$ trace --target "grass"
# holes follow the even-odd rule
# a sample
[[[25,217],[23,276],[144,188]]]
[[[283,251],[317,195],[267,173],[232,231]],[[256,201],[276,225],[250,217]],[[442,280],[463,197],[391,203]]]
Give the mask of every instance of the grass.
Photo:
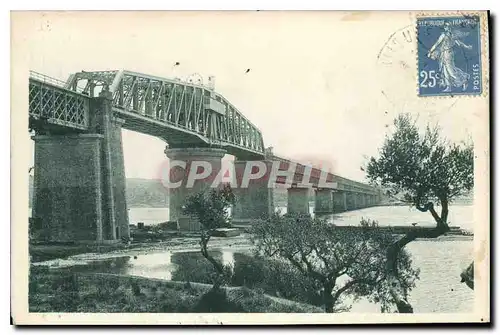
[[[323,304],[323,299],[320,291],[321,287],[310,279],[306,277],[295,268],[285,263],[278,260],[259,257],[243,253],[234,253],[234,258],[235,262],[232,273],[229,279],[229,285],[237,287],[243,286],[255,290],[259,290],[268,295],[304,303],[321,307]],[[172,279],[178,281],[187,281],[211,284],[215,273],[213,266],[197,252],[191,253],[182,253],[173,255],[175,263],[180,265],[173,274]],[[220,261],[222,256],[219,252],[211,251],[212,256]]]
[[[113,274],[79,273],[72,273],[68,270],[52,270],[40,267],[32,267],[30,275],[29,292],[29,300],[30,312],[66,312],[121,313],[174,313],[207,312],[273,313],[277,312],[300,313],[323,312],[321,308],[274,297],[267,295],[261,290],[254,290],[244,287],[223,287],[218,293],[211,290],[212,285],[206,284],[163,280]]]
[[[73,255],[88,253],[93,253],[97,252],[104,253],[125,248],[125,245],[121,244],[107,245],[76,245],[78,244],[72,245],[44,244],[31,244],[29,247],[29,253],[31,257],[31,262],[39,262],[54,259],[63,259]]]

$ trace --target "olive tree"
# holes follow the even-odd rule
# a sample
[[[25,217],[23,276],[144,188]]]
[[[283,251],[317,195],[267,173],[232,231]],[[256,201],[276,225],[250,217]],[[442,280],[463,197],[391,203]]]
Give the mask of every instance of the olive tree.
[[[471,191],[473,187],[473,147],[472,143],[451,144],[441,137],[439,128],[428,126],[422,134],[409,114],[401,114],[394,121],[395,130],[393,134],[387,136],[377,158],[371,157],[366,169],[368,179],[373,183],[387,190],[387,194],[411,205],[421,212],[429,212],[436,224],[433,229],[416,229],[412,230],[393,243],[387,250],[387,272],[391,274],[396,278],[399,270],[397,261],[406,245],[418,238],[437,238],[450,230],[448,223],[449,205],[454,199]],[[401,289],[396,280],[392,294],[399,307],[399,312],[413,312],[412,306],[399,298],[401,294],[397,289]]]
[[[270,257],[281,259],[297,269],[305,276],[322,288],[325,311],[330,313],[341,309],[342,301],[341,297],[348,295],[355,299],[364,296],[375,302],[380,303],[383,311],[388,310],[392,301],[388,293],[390,283],[386,274],[386,247],[394,241],[393,235],[380,229],[375,222],[363,221],[359,227],[338,227],[324,220],[307,215],[275,213],[267,219],[254,222],[251,229],[252,237],[257,253]],[[398,279],[409,290],[414,287],[414,283],[418,276],[418,270],[412,270],[410,257],[406,253],[402,253],[398,260],[399,269]]]
[[[212,264],[218,276],[214,283],[215,290],[220,287],[224,280],[224,268],[223,264],[210,255],[208,251],[208,243],[214,230],[218,228],[231,227],[231,218],[228,211],[229,207],[235,204],[235,197],[233,192],[229,185],[226,184],[221,187],[199,192],[187,198],[185,205],[183,207],[183,213],[194,216],[199,222],[201,226],[200,239],[201,254]]]

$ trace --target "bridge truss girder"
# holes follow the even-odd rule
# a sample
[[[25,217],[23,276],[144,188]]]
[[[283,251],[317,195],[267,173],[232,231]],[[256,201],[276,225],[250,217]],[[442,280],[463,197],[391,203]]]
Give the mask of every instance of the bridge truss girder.
[[[129,121],[131,113],[141,117],[146,117],[162,123],[168,128],[175,130],[186,129],[186,141],[191,134],[196,134],[200,144],[220,146],[227,149],[228,153],[236,155],[247,152],[258,157],[264,157],[264,146],[261,132],[241,113],[221,95],[204,86],[127,71],[101,71],[99,72],[81,72],[73,74],[66,84],[66,88],[91,96],[96,96],[100,90],[107,89],[113,94],[113,109],[128,116]],[[164,137],[166,141],[175,145],[180,145],[184,142],[182,137],[172,138]]]

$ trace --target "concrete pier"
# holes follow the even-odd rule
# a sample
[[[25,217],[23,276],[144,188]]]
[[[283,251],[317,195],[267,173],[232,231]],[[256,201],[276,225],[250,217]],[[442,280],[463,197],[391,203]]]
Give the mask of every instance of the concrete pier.
[[[292,187],[287,189],[288,195],[288,200],[287,213],[300,213],[309,214],[309,188]]]
[[[103,200],[102,175],[101,147],[103,136],[96,134],[84,135],[46,136],[34,136],[35,148],[34,193],[33,212],[32,216],[35,222],[36,233],[41,241],[98,241],[114,239],[112,232],[112,223],[106,219],[106,212]]]
[[[251,220],[268,218],[267,217],[274,212],[274,203],[273,190],[268,184],[270,169],[266,167],[266,172],[262,177],[253,179],[248,179],[248,185],[242,185],[243,177],[246,168],[249,163],[251,166],[251,161],[235,161],[234,165],[236,176],[236,182],[238,187],[234,189],[234,191],[236,198],[236,203],[233,209],[232,215],[234,223],[250,223]],[[254,167],[252,173],[257,174],[257,167]],[[266,166],[270,166],[272,162],[264,162]]]
[[[357,205],[356,204],[355,193],[351,192],[346,192],[346,206],[347,210],[355,210]]]
[[[33,222],[37,238],[44,241],[71,242],[94,242],[115,241],[129,237],[128,213],[126,199],[126,189],[121,131],[123,120],[113,117],[112,104],[112,95],[105,91],[91,101],[92,107],[100,112],[93,115],[89,122],[89,134],[51,134],[34,136],[35,152]]]
[[[329,214],[334,212],[334,207],[333,190],[329,189],[315,189],[315,205],[314,210],[315,214]]]
[[[227,151],[216,148],[176,148],[170,149],[166,148],[165,152],[170,161],[170,182],[172,186],[169,190],[169,205],[170,221],[179,221],[179,229],[184,230],[194,230],[192,220],[182,212],[182,207],[188,197],[198,192],[209,190],[213,182],[217,176],[221,168],[221,160]],[[200,165],[197,166],[191,165],[195,162],[202,162],[209,165],[211,169],[207,176],[200,179],[195,179],[191,176],[192,185],[188,185],[189,179],[189,175],[197,173],[203,175],[206,168]],[[179,165],[172,165],[177,162]]]
[[[111,180],[113,191],[113,196],[115,215],[115,238],[120,239],[124,238],[128,239],[130,236],[128,210],[126,195],[126,179],[125,175],[122,138],[122,126],[124,123],[123,119],[112,118],[110,126],[111,126],[110,137]]]
[[[335,191],[333,194],[334,212],[337,213],[347,211],[347,196],[346,192],[340,191]]]

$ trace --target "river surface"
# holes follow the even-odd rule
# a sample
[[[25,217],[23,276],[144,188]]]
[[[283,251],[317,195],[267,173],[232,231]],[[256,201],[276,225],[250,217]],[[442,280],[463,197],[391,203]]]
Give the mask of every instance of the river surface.
[[[418,226],[434,226],[435,224],[429,212],[423,213],[415,209],[404,206],[378,206],[336,214],[328,216],[331,221],[338,225],[359,225],[360,218],[370,219],[378,221],[381,226],[390,225],[410,225],[415,222]],[[129,220],[131,224],[136,224],[143,221],[145,225],[155,224],[169,220],[169,212],[168,208],[133,208],[129,210]],[[473,206],[451,206],[448,220],[451,226],[459,226],[462,228],[473,231]],[[286,213],[286,207],[277,207],[277,210]],[[313,207],[310,207],[310,213],[313,213]]]
[[[473,238],[459,236],[415,241],[406,246],[412,257],[414,266],[420,268],[420,279],[411,293],[410,300],[416,312],[424,313],[439,312],[467,313],[473,311],[474,301],[473,291],[460,281],[460,273],[471,263],[473,250]],[[181,273],[196,276],[196,270],[189,261],[200,256],[198,252],[159,250],[134,255],[132,251],[121,254],[113,254],[104,259],[98,255],[92,256],[87,255],[71,266],[83,271],[110,272],[173,280]],[[410,225],[415,222],[420,226],[434,225],[429,213],[423,213],[404,207],[374,207],[335,215],[330,218],[338,225],[357,225],[362,217],[378,220],[380,225]],[[147,225],[168,220],[168,209],[134,208],[129,211],[130,223],[143,222]],[[473,231],[473,206],[453,206],[450,210],[450,225]],[[233,264],[239,260],[238,255],[249,251],[228,247],[221,249],[210,249],[226,264]],[[351,312],[380,313],[380,307],[363,299],[354,303]],[[59,263],[50,260],[52,266]]]

